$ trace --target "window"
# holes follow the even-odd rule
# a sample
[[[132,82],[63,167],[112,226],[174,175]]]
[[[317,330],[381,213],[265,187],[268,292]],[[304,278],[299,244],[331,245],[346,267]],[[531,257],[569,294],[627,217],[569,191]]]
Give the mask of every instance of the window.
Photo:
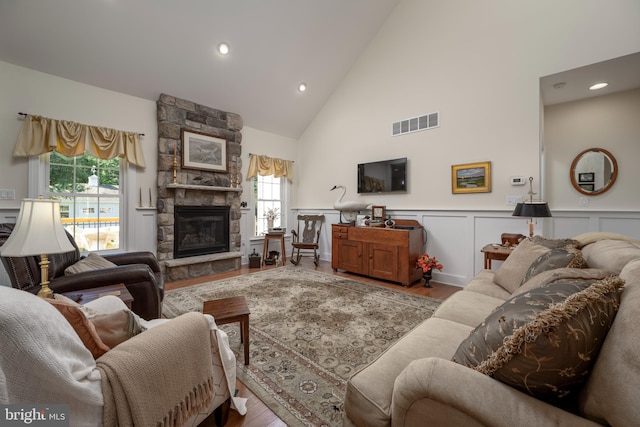
[[[279,227],[286,222],[283,213],[286,212],[285,200],[286,178],[276,178],[272,175],[262,176],[259,175],[254,178],[255,216],[255,235],[258,236],[262,235],[268,231],[269,225],[267,212],[276,212],[272,227]]]
[[[56,152],[51,152],[48,156],[48,186],[49,198],[60,201],[62,222],[64,226],[73,236],[81,251],[100,251],[120,248],[120,223],[121,191],[120,179],[121,171],[120,159],[100,160],[88,154],[72,158],[63,156]]]

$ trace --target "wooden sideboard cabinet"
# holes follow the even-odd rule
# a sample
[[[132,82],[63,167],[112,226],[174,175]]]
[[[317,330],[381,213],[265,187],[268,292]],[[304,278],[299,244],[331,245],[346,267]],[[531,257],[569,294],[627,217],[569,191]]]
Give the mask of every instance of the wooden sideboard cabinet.
[[[335,272],[339,269],[376,278],[400,283],[407,286],[422,278],[421,270],[415,268],[415,263],[418,257],[423,253],[424,243],[424,230],[418,222],[413,220],[397,220],[396,224],[403,228],[360,227],[344,224],[332,224],[332,267]]]

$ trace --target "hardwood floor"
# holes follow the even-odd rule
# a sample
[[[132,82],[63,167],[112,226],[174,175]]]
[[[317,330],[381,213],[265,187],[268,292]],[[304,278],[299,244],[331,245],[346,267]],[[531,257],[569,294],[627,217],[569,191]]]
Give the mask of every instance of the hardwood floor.
[[[341,271],[334,272],[329,261],[320,261],[319,266],[315,266],[311,258],[305,259],[303,258],[297,268],[306,268],[328,273],[394,289],[403,292],[419,295],[428,296],[441,301],[462,288],[431,282],[432,288],[425,288],[420,281],[409,287],[365,277]],[[230,411],[227,427],[279,427],[287,425],[281,420],[240,381],[237,381],[238,396],[247,398],[247,412],[246,416],[241,416],[235,411]],[[171,290],[211,281],[253,273],[279,267],[275,266],[265,266],[251,269],[247,266],[243,266],[240,270],[176,282],[165,284],[165,290]]]

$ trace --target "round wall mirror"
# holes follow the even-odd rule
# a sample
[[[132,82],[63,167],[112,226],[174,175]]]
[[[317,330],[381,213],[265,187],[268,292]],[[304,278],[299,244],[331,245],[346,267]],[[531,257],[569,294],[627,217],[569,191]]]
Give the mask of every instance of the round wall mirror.
[[[609,190],[616,180],[618,172],[617,162],[613,155],[605,149],[597,148],[592,148],[584,151],[577,155],[571,164],[570,177],[572,184],[576,190],[583,194],[591,196],[601,194]]]

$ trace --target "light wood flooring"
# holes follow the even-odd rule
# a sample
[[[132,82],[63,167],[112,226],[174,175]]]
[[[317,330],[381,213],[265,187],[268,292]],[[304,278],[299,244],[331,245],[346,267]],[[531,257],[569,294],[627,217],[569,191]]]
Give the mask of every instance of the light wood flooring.
[[[432,288],[425,288],[420,281],[409,287],[405,287],[401,285],[369,278],[341,271],[334,272],[329,261],[320,261],[319,266],[315,266],[311,258],[303,258],[297,267],[312,269],[373,284],[390,288],[400,291],[419,295],[428,296],[441,301],[462,288],[431,282]],[[247,406],[248,410],[246,416],[241,416],[231,409],[226,427],[281,427],[287,425],[282,421],[239,380],[237,382],[238,396],[247,398]],[[247,266],[243,266],[240,270],[176,282],[168,283],[164,286],[166,290],[171,290],[211,281],[253,273],[263,270],[278,268],[277,266],[265,266],[251,269]]]

